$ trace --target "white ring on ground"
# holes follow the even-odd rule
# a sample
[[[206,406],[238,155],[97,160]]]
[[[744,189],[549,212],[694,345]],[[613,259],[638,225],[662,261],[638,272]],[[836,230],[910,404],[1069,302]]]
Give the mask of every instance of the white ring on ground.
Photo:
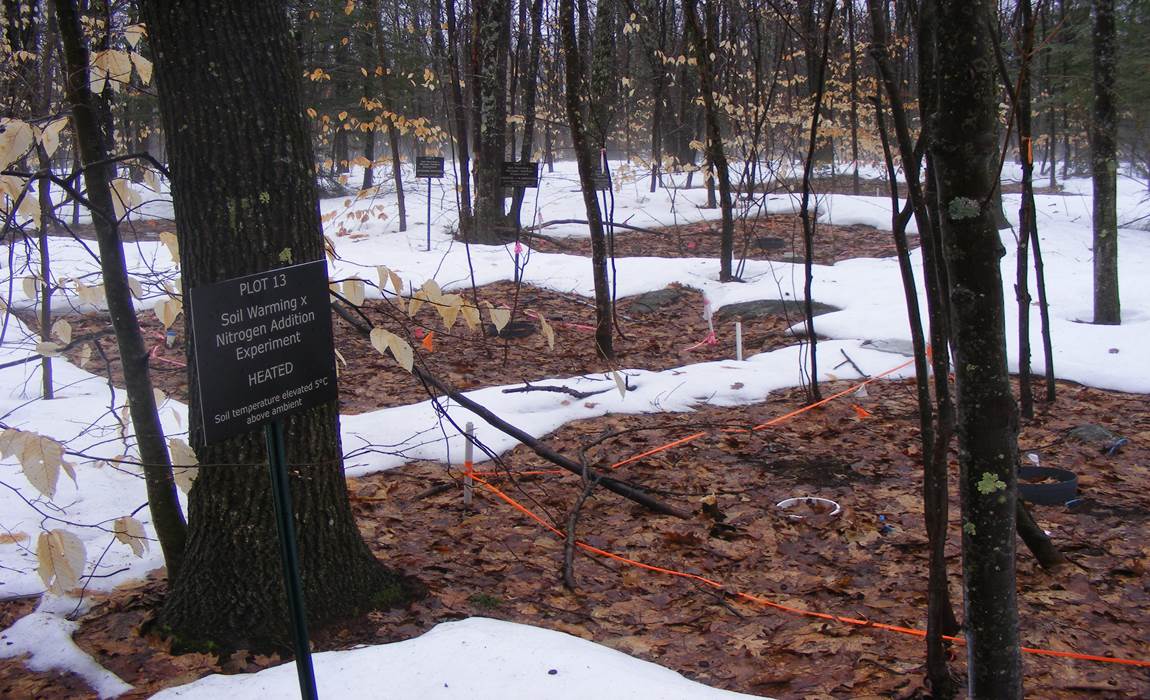
[[[776,504],[776,508],[785,510],[795,505],[802,504],[810,505],[817,504],[830,505],[832,509],[828,516],[834,516],[839,515],[842,511],[841,507],[837,502],[830,499],[819,497],[796,497],[782,500]],[[802,520],[806,516],[794,514],[787,514],[787,517],[793,520]]]

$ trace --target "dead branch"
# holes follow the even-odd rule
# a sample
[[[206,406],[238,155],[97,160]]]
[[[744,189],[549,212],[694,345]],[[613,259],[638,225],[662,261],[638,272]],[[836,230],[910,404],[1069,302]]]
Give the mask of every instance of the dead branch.
[[[613,387],[596,391],[585,392],[576,390],[569,387],[563,386],[540,385],[533,386],[528,382],[522,387],[515,387],[504,389],[501,392],[506,394],[517,393],[524,393],[534,391],[539,391],[561,393],[569,395],[577,399],[584,399],[611,391]]]
[[[473,413],[493,427],[525,445],[540,457],[576,475],[583,475],[584,471],[580,464],[554,450],[521,429],[507,422],[490,410],[474,401],[423,367],[413,366],[412,373],[426,384],[449,397],[461,407]],[[636,486],[588,471],[588,478],[596,480],[605,488],[654,512],[685,519],[690,518],[690,513],[657,500]],[[340,304],[333,302],[332,309],[366,337],[370,334],[371,328],[365,321],[355,316]]]
[[[588,221],[580,219],[560,219],[543,222],[527,229],[527,231],[538,231],[551,226],[571,224],[582,225],[589,225]],[[660,231],[617,222],[611,222],[612,227],[657,235],[665,235],[667,231]],[[546,236],[547,240],[554,240]]]

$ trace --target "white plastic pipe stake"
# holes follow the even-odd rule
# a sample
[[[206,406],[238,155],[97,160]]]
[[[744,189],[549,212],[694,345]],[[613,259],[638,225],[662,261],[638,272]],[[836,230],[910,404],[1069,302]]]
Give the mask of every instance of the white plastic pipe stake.
[[[464,460],[465,471],[463,479],[463,503],[465,507],[470,508],[472,503],[474,484],[472,475],[474,450],[472,438],[474,434],[474,427],[472,422],[465,423],[465,455]]]
[[[736,361],[743,361],[743,349],[742,326],[740,321],[735,321]]]

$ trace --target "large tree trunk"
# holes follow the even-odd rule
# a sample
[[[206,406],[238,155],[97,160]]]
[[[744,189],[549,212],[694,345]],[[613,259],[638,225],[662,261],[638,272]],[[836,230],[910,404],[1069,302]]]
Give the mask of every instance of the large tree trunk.
[[[443,53],[449,69],[450,87],[447,91],[457,149],[456,156],[459,187],[459,232],[463,238],[467,240],[472,222],[471,173],[470,142],[466,114],[466,105],[461,82],[462,78],[459,66],[459,45],[456,25],[454,0],[446,0],[446,23],[448,39],[448,46]]]
[[[107,161],[107,150],[99,120],[99,109],[88,80],[89,52],[84,42],[79,13],[72,0],[60,0],[55,3],[67,77],[65,91],[72,110],[72,120],[78,156],[83,165],[84,184],[94,209],[91,213],[100,255],[100,263],[109,313],[121,360],[131,419],[144,472],[150,511],[170,577],[179,575],[184,554],[186,529],[172,476],[170,460],[149,374],[148,359],[130,291],[124,253],[114,209],[111,185],[114,169]]]
[[[168,144],[186,304],[187,290],[236,276],[324,258],[311,147],[301,109],[298,63],[282,6],[233,0],[174,3],[152,0],[143,5],[154,53],[162,117]],[[290,636],[263,433],[255,432],[207,446],[197,398],[199,383],[212,380],[196,374],[192,325],[187,322],[191,439],[202,466],[189,498],[190,528],[183,574],[173,581],[158,622],[184,641],[211,641],[224,646],[282,646]],[[287,418],[286,443],[304,589],[310,621],[320,624],[364,610],[402,589],[398,577],[388,572],[372,555],[360,535],[350,509],[343,473],[335,402]],[[243,118],[238,110],[260,117]]]
[[[1090,132],[1093,187],[1094,316],[1094,322],[1098,324],[1120,324],[1121,320],[1118,277],[1118,255],[1116,197],[1117,169],[1116,139],[1117,133],[1117,99],[1115,84],[1117,63],[1114,0],[1093,0],[1093,47],[1094,105]]]
[[[507,219],[505,215],[500,176],[505,154],[506,116],[506,85],[510,21],[509,0],[474,0],[474,52],[477,56],[476,77],[479,106],[478,125],[478,163],[476,175],[476,196],[473,229],[468,232],[467,240],[478,243],[502,243],[510,240]]]
[[[932,143],[947,267],[949,271],[952,327],[954,333],[963,536],[963,562],[968,660],[968,689],[971,697],[1021,698],[1022,688],[1015,572],[1015,512],[1018,415],[1008,376],[1000,257],[1005,253],[994,220],[991,201],[996,179],[998,89],[988,24],[994,7],[990,0],[942,0],[937,5],[936,78],[933,89],[938,98]]]

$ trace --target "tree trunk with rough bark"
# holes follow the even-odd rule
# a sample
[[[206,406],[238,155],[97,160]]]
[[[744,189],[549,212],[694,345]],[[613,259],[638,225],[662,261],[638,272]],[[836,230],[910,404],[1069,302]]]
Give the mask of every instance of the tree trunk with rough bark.
[[[466,105],[461,84],[462,78],[459,66],[459,45],[456,25],[454,0],[446,0],[445,9],[448,42],[446,50],[442,52],[447,63],[451,83],[447,91],[456,145],[457,174],[459,185],[459,233],[466,241],[468,237],[473,218],[472,214],[470,141],[466,115]]]
[[[177,3],[154,0],[143,5],[154,53],[162,119],[168,142],[186,307],[187,290],[233,277],[324,258],[317,194],[312,172],[313,156],[301,106],[298,62],[284,9],[279,5],[229,0]],[[192,645],[209,641],[230,648],[284,647],[288,639],[288,612],[277,539],[264,435],[256,431],[207,446],[197,397],[199,384],[213,379],[196,374],[193,329],[187,322],[191,441],[201,465],[189,498],[190,528],[183,572],[173,582],[157,622],[180,641]],[[310,623],[323,624],[404,597],[403,580],[378,563],[361,537],[351,512],[342,467],[337,408],[333,402],[285,419],[286,447],[304,590]]]
[[[466,233],[469,242],[493,244],[505,243],[512,238],[505,213],[500,174],[505,155],[506,129],[506,81],[508,69],[510,6],[508,0],[476,0],[473,4],[477,91],[479,104],[478,125],[478,163],[476,173],[476,195],[473,228]]]
[[[1117,96],[1115,86],[1117,63],[1116,33],[1114,0],[1093,0],[1093,53],[1094,99],[1090,133],[1093,191],[1094,323],[1113,325],[1122,323],[1119,293],[1116,197],[1117,175]]]
[[[932,89],[938,100],[931,124],[933,163],[937,180],[945,259],[949,273],[952,328],[954,334],[961,496],[963,516],[963,569],[969,693],[971,697],[1022,698],[1022,684],[1015,569],[1015,516],[1018,416],[1007,369],[1004,306],[1000,261],[1004,251],[994,219],[992,196],[997,180],[997,108],[999,95],[989,25],[995,6],[988,0],[943,0],[937,3],[936,72]]]

